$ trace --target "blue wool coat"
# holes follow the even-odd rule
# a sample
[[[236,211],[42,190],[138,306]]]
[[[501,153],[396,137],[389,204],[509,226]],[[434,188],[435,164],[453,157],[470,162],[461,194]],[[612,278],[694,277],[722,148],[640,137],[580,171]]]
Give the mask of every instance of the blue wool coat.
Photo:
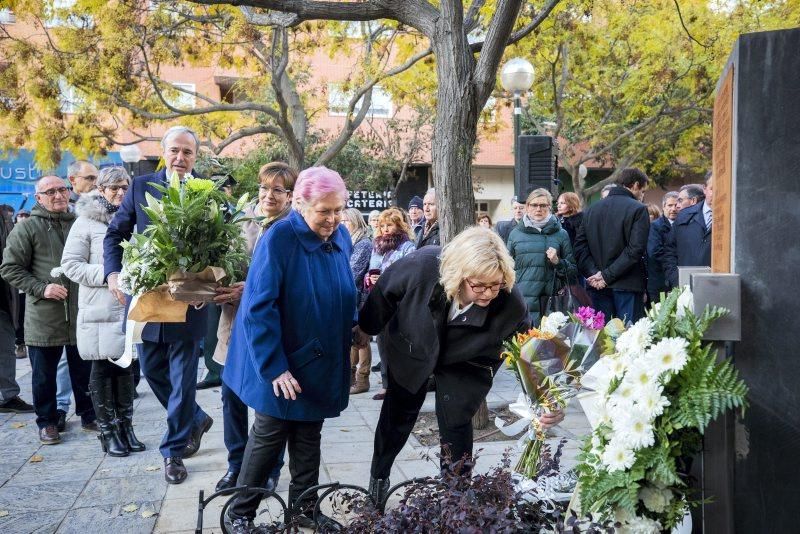
[[[290,215],[275,224],[259,241],[255,249],[240,308],[235,320],[223,377],[224,381],[243,402],[257,411],[277,418],[300,421],[315,421],[338,416],[348,405],[350,381],[350,347],[356,309],[356,290],[349,264],[352,247],[349,234],[341,225],[327,242],[320,239],[309,227],[299,213],[292,211]],[[294,401],[274,396],[272,381],[288,369],[296,379],[303,390]]]

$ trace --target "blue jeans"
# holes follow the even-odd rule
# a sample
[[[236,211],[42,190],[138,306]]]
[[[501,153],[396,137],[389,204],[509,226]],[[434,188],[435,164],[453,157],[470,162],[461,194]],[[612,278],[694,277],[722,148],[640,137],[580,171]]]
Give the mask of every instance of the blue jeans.
[[[248,429],[249,425],[248,408],[232,390],[223,381],[221,394],[223,406],[224,443],[228,452],[228,470],[240,473],[248,438]],[[277,465],[273,468],[268,476],[272,478],[280,477],[280,471],[284,464],[285,452],[285,446],[279,456]]]
[[[141,369],[158,401],[167,411],[167,429],[160,446],[160,451],[163,457],[181,456],[190,436],[193,427],[202,424],[208,416],[195,401],[198,363],[197,340],[179,340],[172,343],[144,341],[139,352]]]
[[[586,289],[592,299],[594,309],[601,311],[605,314],[607,320],[613,317],[622,319],[626,323],[633,323],[644,316],[644,311],[643,292],[638,292],[606,288],[599,290],[590,287]]]
[[[71,405],[72,385],[68,368],[68,360],[66,351],[64,351],[58,363],[56,379],[57,388],[56,393],[56,399],[57,409],[68,413]]]

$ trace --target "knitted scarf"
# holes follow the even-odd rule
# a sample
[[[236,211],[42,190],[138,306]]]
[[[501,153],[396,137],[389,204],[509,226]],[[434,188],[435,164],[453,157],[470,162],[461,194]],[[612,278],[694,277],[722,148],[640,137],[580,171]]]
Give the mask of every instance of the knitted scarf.
[[[382,256],[389,252],[396,250],[404,243],[410,239],[406,233],[400,233],[385,234],[375,238],[373,242],[375,250],[378,254]]]

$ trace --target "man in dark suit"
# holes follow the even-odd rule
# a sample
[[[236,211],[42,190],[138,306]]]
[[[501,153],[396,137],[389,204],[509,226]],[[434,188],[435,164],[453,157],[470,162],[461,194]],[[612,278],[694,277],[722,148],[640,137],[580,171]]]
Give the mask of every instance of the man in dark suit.
[[[212,426],[213,420],[197,405],[195,398],[200,340],[204,337],[207,327],[207,308],[198,310],[190,306],[184,323],[147,323],[142,333],[141,368],[151,388],[161,404],[167,409],[167,429],[160,447],[165,464],[165,478],[168,483],[179,484],[186,478],[187,472],[182,459],[192,455],[199,449],[201,436]],[[161,142],[166,168],[156,173],[135,178],[108,230],[104,242],[104,269],[110,291],[123,303],[126,299],[119,287],[118,276],[122,266],[122,250],[120,243],[130,238],[135,227],[140,234],[151,222],[141,207],[146,204],[145,192],[158,199],[163,195],[152,184],[166,185],[168,176],[176,172],[181,179],[192,172],[200,142],[194,132],[182,126],[175,126],[166,131]]]
[[[635,168],[622,169],[617,182],[619,186],[611,189],[607,197],[584,211],[583,223],[578,229],[575,246],[575,254],[579,269],[589,285],[588,290],[595,308],[604,313],[607,318],[616,317],[633,323],[644,315],[644,293],[646,289],[646,273],[644,261],[650,225],[647,208],[641,201],[649,180],[645,173]]]
[[[670,287],[678,287],[678,266],[711,266],[712,215],[713,187],[712,176],[709,172],[704,189],[705,199],[698,203],[681,210],[665,243],[664,254],[664,271]]]
[[[496,226],[496,230],[505,243],[506,243],[511,232],[519,223],[522,219],[525,213],[525,202],[519,202],[518,198],[515,195],[512,199],[512,219],[505,221],[499,221]]]
[[[648,278],[647,285],[648,301],[650,305],[658,301],[661,292],[665,292],[669,289],[664,272],[664,257],[665,243],[679,212],[678,201],[679,192],[671,191],[664,195],[662,202],[663,215],[651,223],[647,247],[647,264]]]

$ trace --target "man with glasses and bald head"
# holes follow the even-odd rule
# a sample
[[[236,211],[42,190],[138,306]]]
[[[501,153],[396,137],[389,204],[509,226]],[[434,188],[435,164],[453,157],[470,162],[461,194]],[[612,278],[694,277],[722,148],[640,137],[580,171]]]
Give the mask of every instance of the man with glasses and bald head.
[[[64,244],[76,216],[69,212],[69,192],[64,180],[56,176],[45,176],[37,181],[34,207],[29,220],[15,227],[9,236],[0,267],[0,274],[8,284],[25,292],[28,304],[25,311],[25,342],[31,362],[33,397],[40,442],[46,446],[60,443],[56,398],[56,371],[62,352],[66,352],[70,377],[76,401],[76,414],[80,416],[84,430],[96,432],[95,413],[87,390],[92,363],[80,359],[76,345],[76,330],[78,299],[78,286],[52,270],[60,267]]]

